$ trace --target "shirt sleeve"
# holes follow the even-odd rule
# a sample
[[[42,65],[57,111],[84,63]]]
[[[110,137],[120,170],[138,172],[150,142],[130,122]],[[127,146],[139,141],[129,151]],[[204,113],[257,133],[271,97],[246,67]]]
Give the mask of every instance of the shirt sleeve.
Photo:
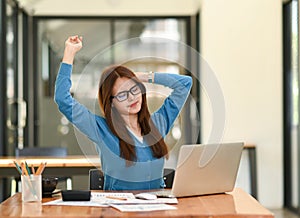
[[[157,111],[152,114],[152,119],[159,130],[163,137],[167,135],[171,128],[174,122],[180,113],[189,95],[192,85],[192,78],[189,76],[175,74],[161,73],[154,73],[154,80],[157,85],[158,84],[169,87],[169,88],[173,89],[172,93],[166,98],[163,104]]]
[[[64,63],[61,63],[57,78],[56,78],[54,99],[61,113],[65,115],[67,119],[79,129],[83,133],[89,137],[92,141],[96,142],[100,140],[100,130],[98,126],[102,126],[100,122],[105,122],[104,118],[101,118],[92,113],[84,106],[77,101],[71,96],[70,89],[72,84],[70,79],[72,71],[72,65]]]

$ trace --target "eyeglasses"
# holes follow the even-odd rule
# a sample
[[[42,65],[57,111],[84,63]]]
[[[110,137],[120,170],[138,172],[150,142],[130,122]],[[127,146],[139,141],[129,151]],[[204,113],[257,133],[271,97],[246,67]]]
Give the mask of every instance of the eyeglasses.
[[[134,86],[127,91],[123,91],[118,93],[117,95],[111,97],[114,98],[115,98],[120,102],[127,100],[129,96],[129,92],[130,93],[133,95],[137,95],[141,93],[141,89],[140,89],[139,85],[136,85]]]

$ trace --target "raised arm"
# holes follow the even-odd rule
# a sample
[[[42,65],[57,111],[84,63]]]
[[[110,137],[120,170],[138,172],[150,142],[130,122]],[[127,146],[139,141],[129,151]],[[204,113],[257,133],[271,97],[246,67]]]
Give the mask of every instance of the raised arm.
[[[72,65],[74,60],[74,58],[76,54],[80,49],[81,51],[82,45],[82,37],[78,37],[77,35],[75,36],[68,37],[68,38],[65,42],[65,46],[64,55],[62,61],[64,63],[66,63]]]
[[[164,137],[169,132],[175,121],[182,109],[189,95],[192,85],[192,78],[189,76],[180,75],[176,74],[162,73],[153,73],[153,81],[148,74],[148,80],[154,82],[152,83],[158,84],[169,87],[173,90],[171,94],[165,100],[163,104],[156,112],[152,114],[152,118],[157,127]]]
[[[56,80],[55,87],[55,94],[54,99],[57,104],[59,109],[61,113],[65,115],[68,120],[72,123],[82,132],[89,137],[92,141],[99,141],[99,128],[97,128],[97,122],[105,122],[89,111],[86,107],[82,105],[72,97],[70,91],[71,85],[71,81],[72,65],[76,54],[82,47],[82,37],[72,36],[67,39],[65,43],[65,49],[64,54]]]

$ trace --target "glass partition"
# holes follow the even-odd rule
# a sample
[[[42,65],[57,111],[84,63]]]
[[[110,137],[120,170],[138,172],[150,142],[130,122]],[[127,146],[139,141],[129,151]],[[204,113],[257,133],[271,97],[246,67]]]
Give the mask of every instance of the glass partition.
[[[38,86],[37,98],[38,106],[37,139],[36,146],[56,146],[67,147],[69,155],[96,155],[94,144],[84,137],[80,137],[79,145],[76,136],[82,136],[68,121],[58,110],[53,100],[55,78],[63,55],[64,43],[68,36],[76,34],[83,36],[83,47],[77,54],[73,65],[72,84],[71,93],[75,95],[76,99],[95,113],[100,114],[99,108],[97,104],[97,92],[100,73],[103,68],[113,63],[121,63],[136,71],[151,71],[168,72],[178,74],[186,74],[184,66],[180,66],[177,62],[185,63],[186,52],[174,44],[163,42],[155,46],[148,40],[152,37],[165,38],[187,44],[187,19],[175,18],[127,18],[71,19],[38,19],[37,24],[37,52]],[[171,154],[166,167],[175,167],[179,146],[174,146],[184,144],[186,140],[186,133],[190,127],[190,117],[198,117],[188,114],[190,105],[188,102],[166,138],[166,143],[170,146]],[[148,94],[149,108],[152,112],[160,106],[165,98],[165,95],[154,95]],[[156,58],[147,57],[127,60],[131,55],[139,57],[143,49],[150,50]],[[85,180],[76,179],[73,187],[82,188]],[[173,61],[158,58],[167,52]],[[156,90],[165,88],[152,86],[147,88]],[[130,40],[139,37],[146,40]],[[82,143],[88,149],[81,150]],[[84,71],[89,72],[81,77]],[[159,92],[165,93],[166,89]],[[193,110],[196,114],[199,110]],[[195,132],[199,134],[201,130]]]
[[[6,7],[6,79],[7,77],[6,85],[7,113],[6,124],[8,137],[7,146],[7,155],[14,155],[14,149],[19,145],[17,144],[22,143],[22,127],[20,121],[20,115],[18,112],[21,107],[22,101],[19,97],[19,91],[18,68],[18,58],[17,48],[18,44],[17,25],[18,14],[17,13],[17,7],[15,3],[11,1],[8,1]]]
[[[175,62],[180,61],[185,63],[186,53],[175,46],[165,42],[160,43],[155,47],[149,41],[151,37],[164,38],[179,41],[182,43],[187,43],[187,20],[178,18],[146,18],[140,19],[118,18],[108,19],[104,18],[94,19],[40,19],[37,24],[38,34],[38,56],[39,84],[38,101],[39,125],[38,146],[48,146],[59,145],[68,148],[68,153],[72,155],[82,154],[80,147],[77,143],[73,128],[69,122],[60,114],[53,100],[55,78],[63,55],[64,42],[68,36],[76,34],[84,37],[83,49],[78,53],[74,62],[72,81],[73,85],[71,91],[81,103],[87,106],[91,106],[96,113],[100,113],[98,106],[95,104],[99,78],[99,70],[113,63],[118,63],[125,59],[127,62],[123,64],[136,71],[149,71],[168,72],[178,74],[186,74],[184,66],[180,66]],[[176,122],[172,130],[166,139],[168,145],[172,147],[177,143],[184,143],[185,140],[184,125],[188,125],[187,117],[181,115]],[[138,56],[143,54],[142,49],[151,50],[151,53],[158,57],[167,52],[173,61],[165,60],[158,58],[141,58],[133,60],[127,60],[130,55]],[[148,94],[150,111],[153,111],[161,105],[165,96],[152,95]],[[136,38],[141,36],[143,40],[138,40],[133,42],[117,44],[120,42]],[[87,64],[89,73],[82,78],[82,72],[86,70]],[[102,61],[91,61],[98,58]]]

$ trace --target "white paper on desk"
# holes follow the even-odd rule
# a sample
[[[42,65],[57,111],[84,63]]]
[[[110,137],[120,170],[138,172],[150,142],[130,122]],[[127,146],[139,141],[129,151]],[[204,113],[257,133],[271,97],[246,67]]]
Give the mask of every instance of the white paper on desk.
[[[91,201],[96,201],[102,204],[178,204],[178,202],[177,198],[158,198],[154,200],[148,200],[136,199],[133,194],[134,193],[122,193],[118,192],[116,193],[110,192],[112,193],[106,192],[92,192],[91,195]],[[126,200],[119,200],[111,199],[107,198],[108,196],[124,198],[128,199]]]
[[[122,202],[119,204],[178,204],[178,202],[177,198],[158,198],[154,200],[132,199],[128,199],[126,202]]]
[[[110,205],[106,204],[102,204],[101,202],[95,201],[63,201],[62,199],[58,199],[56,200],[44,203],[42,204],[45,205],[49,205],[66,206],[90,206],[103,207],[107,207]]]
[[[107,197],[109,196],[122,198],[131,199],[135,199],[134,195],[132,194],[134,193],[130,193],[114,192],[91,192],[91,200],[102,200],[102,199]]]
[[[150,211],[167,210],[173,210],[178,209],[174,206],[173,206],[165,204],[131,204],[127,204],[125,205],[109,205],[111,206],[114,208],[115,208],[122,212],[141,212]]]
[[[100,204],[116,204],[120,205],[133,204],[178,204],[178,200],[175,198],[160,198],[153,200],[134,199],[120,200],[116,200],[107,198],[103,197],[105,198],[99,198],[96,200],[90,200],[93,201],[97,202]]]
[[[86,206],[103,207],[109,207],[111,203],[112,204],[126,204],[130,203],[129,201],[121,200],[116,200],[103,197],[101,199],[100,197],[95,200],[85,201],[63,201],[62,199],[58,199],[56,200],[44,203],[42,204],[44,205],[48,205],[67,206]]]
[[[104,198],[102,200],[100,199],[88,201],[64,201],[61,199],[54,200],[49,202],[43,203],[43,205],[47,205],[68,206],[85,206],[104,207],[108,207],[114,205],[129,205],[139,207],[139,205],[161,205],[166,204],[164,203],[171,204],[177,204],[178,202],[176,198],[161,198],[154,200],[149,200],[133,199],[129,199],[125,201],[123,200],[116,200]],[[149,206],[149,208],[157,208],[157,206],[153,207]]]
[[[92,192],[91,195],[91,200],[89,201],[64,201],[61,199],[56,200],[45,203],[42,205],[57,205],[78,206],[92,206],[103,207],[107,207],[112,204],[124,205],[125,204],[177,204],[178,202],[177,198],[158,198],[154,200],[148,200],[136,199],[133,194],[134,193],[122,193],[96,192]],[[126,199],[128,200],[120,200],[107,198],[108,196],[113,197],[117,197]]]

